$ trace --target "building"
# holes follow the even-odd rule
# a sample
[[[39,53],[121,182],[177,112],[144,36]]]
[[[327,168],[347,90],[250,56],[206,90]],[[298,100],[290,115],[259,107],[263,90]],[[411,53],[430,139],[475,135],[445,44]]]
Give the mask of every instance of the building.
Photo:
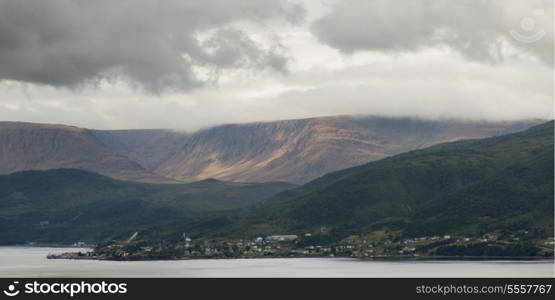
[[[297,239],[299,237],[296,235],[274,235],[270,236],[267,236],[266,239],[268,241],[292,241]]]

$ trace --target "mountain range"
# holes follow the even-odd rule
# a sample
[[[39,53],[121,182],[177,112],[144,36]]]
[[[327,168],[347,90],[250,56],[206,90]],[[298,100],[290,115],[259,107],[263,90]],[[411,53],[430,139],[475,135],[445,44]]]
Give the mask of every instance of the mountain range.
[[[150,183],[167,183],[190,182],[211,178],[227,181],[244,182],[272,182],[279,181],[302,184],[329,173],[408,151],[450,141],[495,136],[523,130],[540,121],[496,122],[431,121],[405,118],[360,117],[341,116],[257,123],[223,125],[190,133],[172,130],[156,129],[134,130],[93,130],[63,125],[38,124],[17,122],[0,122],[0,174],[7,174],[27,170],[43,170],[63,168],[72,168],[90,171],[117,179]]]
[[[243,210],[235,213],[184,221],[161,227],[157,227],[143,232],[143,239],[175,239],[178,232],[186,232],[195,238],[250,238],[275,234],[312,234],[316,244],[324,244],[343,239],[351,235],[369,235],[381,232],[389,232],[402,237],[412,237],[451,234],[462,236],[478,236],[491,232],[514,232],[521,230],[528,232],[531,239],[553,237],[554,186],[554,122],[550,121],[522,132],[496,137],[447,143],[405,153],[326,175],[307,184],[275,195],[247,211]]]
[[[274,133],[259,137],[261,127],[267,130],[270,124],[226,125],[191,134],[160,130],[122,131],[96,131],[60,125],[41,125],[22,123],[1,123],[3,169],[11,173],[0,178],[0,243],[102,241],[127,236],[138,230],[142,241],[178,240],[184,232],[195,238],[249,238],[274,234],[313,234],[313,239],[321,244],[333,242],[354,234],[362,235],[386,232],[405,237],[441,234],[454,234],[476,236],[487,232],[525,230],[535,237],[545,238],[553,235],[553,121],[534,126],[522,131],[501,135],[494,134],[529,127],[524,123],[483,126],[456,123],[449,129],[448,123],[411,120],[354,119],[342,117],[325,122],[364,123],[366,127],[379,128],[374,122],[385,122],[382,133],[389,127],[386,145],[423,145],[421,141],[441,140],[456,133],[460,137],[487,132],[495,137],[454,141],[392,155],[382,153],[384,158],[326,174],[300,186],[282,182],[251,183],[231,182],[209,179],[188,183],[172,183],[170,179],[149,171],[144,166],[164,165],[171,160],[163,157],[180,157],[196,148],[209,149],[207,140],[212,140],[230,161],[240,153],[266,153],[264,143],[258,144],[253,141],[267,140],[295,123],[318,123],[322,120],[287,121],[273,124]],[[319,149],[334,139],[320,138],[327,143],[310,146],[314,141],[307,138],[311,143],[296,148],[319,150],[327,154],[312,161],[329,160],[332,151],[341,158],[341,148]],[[145,178],[165,182],[156,184],[116,180],[114,174],[144,174]],[[242,135],[226,127],[253,127]],[[49,170],[17,171],[18,166]],[[235,145],[232,140],[250,140],[251,144]],[[345,146],[347,154],[360,146],[349,148]],[[100,168],[96,174],[86,168]],[[95,157],[85,146],[93,148]],[[308,136],[327,136],[321,133]],[[344,139],[340,144],[349,145]]]

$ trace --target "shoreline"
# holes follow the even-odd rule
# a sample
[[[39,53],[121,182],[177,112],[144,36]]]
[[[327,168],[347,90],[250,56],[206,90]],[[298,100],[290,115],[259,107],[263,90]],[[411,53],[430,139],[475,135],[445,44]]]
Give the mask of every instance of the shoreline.
[[[40,248],[88,248],[92,249],[96,247],[96,245],[86,244],[79,245],[71,244],[48,243],[41,244],[37,243],[33,243],[31,244],[18,244],[4,245],[0,245],[0,247],[19,247]]]
[[[201,260],[238,260],[261,259],[295,259],[302,258],[335,259],[348,259],[366,261],[386,261],[390,262],[401,261],[531,261],[550,261],[555,263],[555,259],[546,257],[523,257],[501,256],[387,256],[365,257],[337,256],[285,256],[251,257],[198,257],[194,258],[188,257],[159,259],[155,258],[149,259],[117,259],[106,257],[82,256],[75,252],[70,253],[65,253],[54,255],[48,255],[47,259],[85,260],[111,261],[132,262],[159,261],[178,261]]]
[[[45,244],[18,244],[14,245],[0,245],[0,247],[18,247],[41,248],[60,248],[91,250],[86,252],[68,252],[57,254],[47,254],[47,259],[85,260],[112,261],[132,262],[149,261],[172,261],[195,260],[226,260],[249,259],[277,259],[281,258],[285,259],[304,258],[327,258],[332,259],[336,258],[369,261],[465,261],[551,261],[555,262],[555,257],[531,256],[451,256],[370,256],[366,257],[360,256],[332,256],[326,255],[316,256],[305,256],[301,255],[285,256],[249,257],[192,257],[170,258],[164,258],[118,259],[106,257],[79,255],[79,253],[85,253],[94,251],[94,245],[83,245]]]
[[[19,247],[40,248],[66,248],[87,249],[93,249],[97,246],[93,245],[87,245],[89,244],[81,245],[77,245],[71,244],[67,245],[63,244],[16,244],[14,245],[0,245],[0,247]]]

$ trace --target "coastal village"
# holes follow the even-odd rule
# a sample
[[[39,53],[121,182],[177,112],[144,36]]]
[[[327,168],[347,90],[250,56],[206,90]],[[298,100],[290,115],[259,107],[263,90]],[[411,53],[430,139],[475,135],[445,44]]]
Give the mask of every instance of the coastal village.
[[[446,235],[440,236],[430,236],[407,238],[396,238],[383,231],[375,232],[371,235],[352,235],[336,243],[329,245],[323,245],[313,242],[318,240],[311,232],[300,236],[291,234],[285,235],[273,235],[246,240],[241,239],[233,240],[218,240],[194,239],[184,233],[178,242],[160,241],[156,243],[141,241],[135,241],[139,233],[134,233],[128,240],[121,242],[113,241],[106,245],[100,245],[90,252],[69,253],[49,256],[49,258],[126,260],[173,259],[240,258],[287,257],[342,257],[365,258],[421,258],[436,256],[470,257],[491,256],[519,256],[523,257],[534,256],[553,257],[554,238],[533,241],[527,240],[528,232],[524,230],[505,236],[494,233],[487,233],[479,237],[470,237]],[[76,242],[76,246],[84,244]]]

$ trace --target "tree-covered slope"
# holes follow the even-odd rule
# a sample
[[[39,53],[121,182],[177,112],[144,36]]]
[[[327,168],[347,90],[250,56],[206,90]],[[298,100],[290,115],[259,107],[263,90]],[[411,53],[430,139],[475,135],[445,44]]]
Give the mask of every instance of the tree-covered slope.
[[[297,199],[298,205],[289,212],[289,216],[301,222],[300,226],[350,224],[359,230],[383,227],[399,228],[415,234],[440,233],[457,230],[467,230],[466,226],[487,226],[506,218],[528,216],[527,220],[536,225],[540,220],[532,215],[538,211],[544,218],[553,216],[553,124],[549,123],[518,134],[481,140],[453,143],[405,154],[374,164],[369,164],[366,169],[323,189]]]
[[[208,180],[187,184],[149,184],[120,181],[85,171],[72,169],[59,169],[44,171],[28,171],[0,176],[0,244],[10,244],[28,242],[69,242],[82,241],[95,242],[107,239],[122,233],[165,223],[178,218],[197,216],[251,205],[260,199],[292,187],[286,183],[263,183],[259,184],[222,182],[217,180]]]

